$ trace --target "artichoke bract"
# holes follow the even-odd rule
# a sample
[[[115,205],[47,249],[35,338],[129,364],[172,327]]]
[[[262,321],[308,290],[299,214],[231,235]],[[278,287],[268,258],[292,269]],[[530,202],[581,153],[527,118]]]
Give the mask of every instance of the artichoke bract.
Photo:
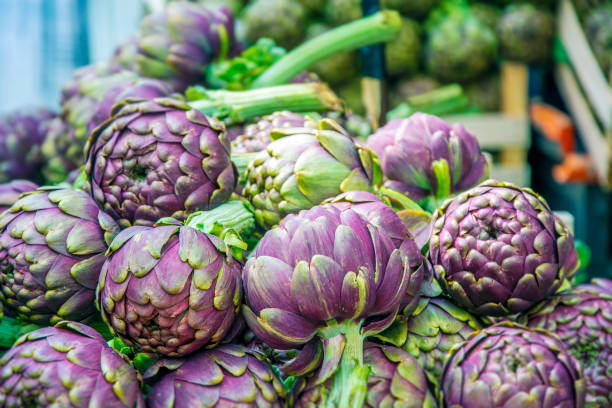
[[[265,362],[260,354],[238,345],[223,345],[211,350],[203,351],[175,362],[171,368],[175,369],[164,376],[154,385],[147,398],[148,408],[167,408],[213,407],[228,408],[233,407],[256,408],[264,407],[275,408],[282,408],[286,392],[283,385],[269,364]]]
[[[340,406],[359,406],[364,397],[358,390],[367,383],[368,369],[363,364],[363,339],[382,330],[392,323],[400,306],[414,301],[407,298],[407,288],[420,286],[422,275],[420,270],[411,271],[407,258],[383,230],[371,224],[352,209],[341,210],[333,205],[327,204],[287,216],[279,226],[267,232],[243,270],[243,280],[246,303],[242,311],[250,329],[261,339],[273,348],[286,349],[304,347],[295,361],[288,364],[287,371],[307,373],[318,367],[324,353],[326,369],[336,371],[329,399]]]
[[[271,38],[278,44],[289,49],[298,45],[305,38],[305,28],[307,16],[307,9],[297,0],[256,0],[251,2],[245,9],[244,14],[245,23],[247,27],[247,38],[250,43],[255,43],[259,38],[266,37]]]
[[[306,118],[300,114],[288,111],[279,111],[263,117],[255,123],[247,125],[238,137],[233,140],[231,144],[232,150],[232,154],[252,153],[264,150],[272,141],[270,134],[274,129],[283,128],[298,128],[303,127],[306,123]]]
[[[580,362],[583,368],[587,392],[587,407],[599,407],[612,406],[612,281],[599,278],[594,280],[589,284],[579,285],[564,293],[550,298],[539,304],[527,314],[528,327],[547,329],[559,337],[566,347]]]
[[[516,324],[507,323],[486,328],[471,335],[467,341],[454,347],[443,372],[441,385],[442,393],[440,406],[444,408],[459,407],[484,406],[495,408],[510,407],[524,407],[537,408],[570,407],[583,408],[585,403],[585,391],[581,368],[577,360],[568,352],[560,341],[545,330],[527,328]]]
[[[438,386],[441,382],[442,371],[448,358],[449,352],[454,346],[463,342],[473,333],[484,326],[479,319],[442,297],[431,298],[422,296],[415,311],[409,315],[401,314],[396,320],[393,325],[376,337],[400,347],[413,356],[424,370],[431,384]]]
[[[26,108],[0,116],[0,182],[7,182],[16,179],[34,179],[38,177],[42,161],[41,148],[51,120],[55,116],[52,111],[42,108]]]
[[[184,90],[187,86],[201,82],[205,77],[207,67],[216,59],[224,59],[232,52],[237,45],[234,37],[234,20],[231,11],[227,8],[209,9],[201,5],[182,1],[170,3],[162,13],[149,15],[142,20],[139,35],[139,46],[136,61],[137,71],[144,76],[169,80],[177,90]]]
[[[1,213],[10,208],[17,200],[21,194],[27,192],[35,190],[39,187],[35,184],[27,180],[16,180],[6,183],[0,184],[0,213]]]
[[[0,405],[7,408],[35,407],[106,408],[145,408],[145,403],[139,387],[138,374],[119,354],[107,345],[101,335],[91,328],[76,322],[62,321],[54,327],[42,328],[24,335],[15,344],[0,360]]]
[[[26,320],[40,324],[56,323],[62,320],[90,320],[97,314],[94,302],[95,290],[108,245],[120,229],[114,220],[99,209],[93,200],[84,192],[58,187],[42,187],[35,191],[23,194],[0,218],[0,299],[7,308]]]
[[[220,342],[230,331],[241,304],[241,287],[240,276],[243,264],[232,258],[230,247],[217,237],[177,223],[177,225],[161,225],[154,227],[131,227],[118,234],[111,244],[100,277],[97,290],[97,301],[104,320],[109,324],[112,332],[120,337],[129,345],[143,351],[174,357],[184,356],[206,346],[212,346]]]
[[[230,159],[230,145],[226,135],[225,126],[220,122],[204,115],[180,101],[168,98],[160,98],[151,100],[127,100],[115,105],[112,113],[113,117],[93,131],[86,146],[87,160],[85,168],[93,197],[103,209],[123,226],[142,225],[153,225],[159,218],[168,217],[184,219],[188,212],[211,209],[228,200],[236,184],[236,170]]]
[[[403,407],[436,408],[437,404],[429,390],[426,378],[420,365],[411,355],[400,349],[388,346],[381,346],[371,343],[365,345],[364,352],[364,362],[371,366],[372,372],[368,380],[365,402],[363,406],[368,408],[391,407]],[[331,373],[320,373],[320,375],[312,376],[307,380],[302,377],[298,379],[292,392],[295,400],[294,408],[311,408],[325,406],[326,400],[324,389]]]
[[[271,137],[276,140],[268,145],[265,151],[260,152],[249,164],[246,175],[246,185],[242,193],[253,205],[257,222],[267,228],[277,225],[284,216],[318,205],[324,200],[349,190],[369,190],[375,182],[376,166],[370,151],[357,145],[346,131],[330,120],[325,119],[319,122],[319,129],[305,128],[279,129],[272,132]]]
[[[511,184],[489,180],[447,202],[434,213],[432,234],[430,242],[430,256],[437,278],[446,290],[460,305],[481,316],[505,316],[523,312],[568,284],[578,268],[578,259],[571,233],[553,213],[544,199],[528,188],[521,188]]]
[[[476,185],[488,177],[489,165],[474,135],[459,124],[450,125],[438,117],[422,113],[416,113],[406,119],[394,119],[368,138],[367,146],[378,155],[385,180],[385,186],[405,194],[412,199],[418,201],[432,195],[438,202],[454,194],[460,192]]]

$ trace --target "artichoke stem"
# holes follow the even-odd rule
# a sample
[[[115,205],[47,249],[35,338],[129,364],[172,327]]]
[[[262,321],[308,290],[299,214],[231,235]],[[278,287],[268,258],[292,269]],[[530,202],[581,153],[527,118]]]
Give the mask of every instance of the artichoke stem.
[[[249,119],[282,110],[287,110],[295,112],[315,112],[333,110],[342,110],[343,106],[341,101],[325,83],[304,83],[302,84],[291,84],[246,91],[206,90],[204,99],[189,102],[190,106],[208,116],[212,116],[229,124],[242,123]]]
[[[395,39],[401,28],[401,19],[397,11],[384,10],[365,18],[335,28],[304,43],[287,54],[274,64],[255,80],[251,86],[252,89],[288,83],[292,79],[316,63],[340,52],[355,50],[365,46]]]
[[[346,341],[338,370],[335,375],[332,383],[330,393],[327,402],[327,407],[363,407],[367,391],[367,383],[370,372],[370,367],[363,364],[363,346],[364,338],[361,332],[361,322],[355,322],[351,321],[346,323],[343,331]]]

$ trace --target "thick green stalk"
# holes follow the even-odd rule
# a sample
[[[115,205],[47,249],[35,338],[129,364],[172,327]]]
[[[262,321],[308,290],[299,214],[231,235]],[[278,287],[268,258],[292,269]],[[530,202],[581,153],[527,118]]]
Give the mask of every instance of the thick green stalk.
[[[363,407],[367,392],[367,384],[370,372],[370,366],[364,366],[363,351],[363,346],[364,338],[361,331],[361,322],[348,321],[340,325],[339,329],[344,335],[346,341],[340,362],[339,367],[332,380],[329,395],[326,401],[326,407],[330,408],[341,407]]]
[[[291,84],[245,91],[211,90],[202,90],[203,95],[201,99],[188,102],[191,106],[204,114],[224,121],[228,124],[242,123],[249,119],[282,110],[289,110],[295,112],[316,112],[342,109],[342,102],[325,83],[304,83],[302,84]]]
[[[287,83],[302,72],[323,59],[343,51],[349,51],[373,44],[393,40],[399,32],[402,24],[400,15],[396,11],[384,10],[373,15],[335,28],[304,43],[287,54],[274,64],[255,80],[251,86],[252,89],[259,88]]]

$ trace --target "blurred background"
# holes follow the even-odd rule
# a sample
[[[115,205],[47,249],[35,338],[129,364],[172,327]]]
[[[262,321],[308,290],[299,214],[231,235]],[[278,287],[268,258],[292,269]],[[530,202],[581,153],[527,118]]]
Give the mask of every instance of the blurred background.
[[[104,61],[110,57],[115,47],[136,31],[145,9],[145,3],[139,0],[0,0],[0,54],[5,57],[0,72],[0,113],[27,105],[42,105],[55,108],[59,107],[60,88],[63,83],[70,79],[75,68],[95,62]]]

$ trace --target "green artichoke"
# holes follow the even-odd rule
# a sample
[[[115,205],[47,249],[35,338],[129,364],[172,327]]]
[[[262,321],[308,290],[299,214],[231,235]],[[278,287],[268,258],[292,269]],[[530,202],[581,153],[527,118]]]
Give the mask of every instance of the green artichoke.
[[[362,18],[363,15],[361,7],[361,0],[327,0],[324,12],[325,20],[333,26],[335,26],[343,24]]]
[[[510,60],[534,64],[546,63],[552,57],[552,46],[555,33],[555,20],[551,12],[539,9],[528,3],[507,6],[498,22],[497,29],[500,47],[502,57]]]
[[[604,72],[606,74],[612,71],[612,4],[605,7],[601,7],[590,10],[586,16],[584,27],[587,37],[600,66]]]
[[[442,297],[431,298],[422,296],[416,309],[411,315],[401,314],[389,328],[376,337],[403,349],[413,356],[424,370],[431,384],[435,384],[436,390],[441,382],[442,372],[450,351],[452,347],[463,342],[474,332],[483,328],[482,322],[476,317]]]
[[[356,77],[359,73],[359,62],[358,53],[354,51],[344,52],[333,55],[323,60],[312,66],[309,70],[315,73],[322,80],[332,85],[336,85],[341,83],[345,83]],[[307,32],[307,38],[313,38],[324,32],[328,31],[331,28],[324,24],[316,23],[309,26]]]
[[[119,230],[118,225],[106,214],[100,210],[92,199],[85,192],[56,187],[43,187],[35,191],[23,194],[0,218],[0,299],[7,308],[26,320],[40,324],[56,323],[61,320],[91,320],[97,313],[94,302],[94,292],[103,263],[108,244]]]
[[[267,149],[259,153],[250,163],[246,175],[246,185],[242,193],[253,205],[257,222],[268,229],[276,225],[286,215],[310,208],[327,199],[349,190],[370,190],[378,172],[371,151],[356,145],[346,131],[328,118],[319,122],[319,129],[302,128],[275,130],[272,134],[272,139],[278,139],[268,145]]]
[[[365,106],[363,100],[362,93],[361,78],[355,78],[347,83],[342,85],[337,88],[338,95],[345,101],[347,107],[353,112],[358,115],[365,115],[366,111]]]
[[[166,367],[174,370],[164,376],[152,388],[147,398],[147,407],[152,408],[182,408],[203,407],[282,408],[286,391],[281,381],[259,353],[237,345],[223,345],[207,351],[202,351],[187,358],[173,361]],[[157,366],[145,373],[145,377],[154,374]]]
[[[400,32],[396,39],[386,43],[385,48],[385,52],[387,72],[392,76],[399,75],[404,75],[415,74],[419,69],[421,54],[420,25],[413,20],[402,18],[402,27]]]
[[[459,15],[449,15],[439,24],[429,30],[425,51],[425,60],[427,71],[442,81],[459,82],[468,81],[479,77],[490,69],[495,60],[497,52],[497,40],[493,31],[474,17]]]
[[[8,408],[36,407],[97,408],[145,408],[145,403],[139,387],[138,374],[120,355],[107,345],[101,335],[91,328],[76,322],[62,321],[54,327],[43,328],[29,333],[21,337],[15,344],[0,360],[0,406]]]
[[[497,29],[497,23],[499,18],[501,14],[501,9],[493,5],[488,3],[480,2],[470,4],[470,10],[474,17],[489,28],[494,31]]]
[[[241,304],[241,291],[240,276],[242,263],[232,257],[231,248],[220,239],[192,228],[175,224],[152,227],[132,227],[124,230],[113,240],[107,253],[107,260],[102,268],[97,289],[97,301],[103,318],[110,326],[112,333],[120,337],[129,345],[144,351],[174,357],[184,356],[206,346],[215,346],[229,334]]]
[[[609,0],[572,0],[576,10],[581,18],[585,18],[591,10],[606,6],[609,4]]]
[[[426,378],[419,363],[410,355],[401,349],[369,343],[364,346],[364,363],[370,365],[371,373],[368,381],[364,407],[370,408],[387,407],[403,407],[436,408],[437,404],[429,390]],[[307,379],[302,377],[297,380],[292,391],[295,408],[312,408],[326,406],[327,388],[330,382],[329,378],[335,373],[322,370]]]
[[[566,292],[550,298],[539,304],[526,315],[529,327],[546,329],[558,336],[570,353],[574,355],[582,365],[585,379],[587,394],[587,407],[605,407],[612,406],[612,281],[604,279],[595,279],[589,284],[579,285]]]
[[[470,105],[478,108],[484,111],[493,112],[498,112],[500,107],[501,95],[501,85],[500,76],[497,74],[492,74],[476,80],[464,85],[464,90]]]
[[[481,316],[506,316],[525,311],[535,304],[568,285],[577,270],[579,263],[572,236],[564,224],[553,214],[545,200],[528,188],[521,188],[510,184],[489,180],[447,201],[434,214],[429,253],[437,277],[447,293],[460,305]]]
[[[255,43],[259,38],[266,37],[271,38],[278,44],[289,49],[294,47],[300,43],[304,38],[306,33],[306,26],[307,12],[305,7],[297,0],[255,0],[248,5],[244,12],[244,20],[247,27],[247,38],[250,43]]]
[[[530,329],[510,322],[486,328],[471,335],[466,342],[457,345],[451,350],[449,358],[442,375],[440,406],[444,408],[459,407],[478,407],[507,408],[511,407],[548,408],[572,407],[583,408],[585,403],[585,390],[581,367],[576,359],[567,351],[562,343],[548,331],[537,329]]]
[[[429,13],[433,9],[438,6],[441,0],[382,0],[381,4],[383,7],[396,10],[408,17],[418,19],[424,19]]]

